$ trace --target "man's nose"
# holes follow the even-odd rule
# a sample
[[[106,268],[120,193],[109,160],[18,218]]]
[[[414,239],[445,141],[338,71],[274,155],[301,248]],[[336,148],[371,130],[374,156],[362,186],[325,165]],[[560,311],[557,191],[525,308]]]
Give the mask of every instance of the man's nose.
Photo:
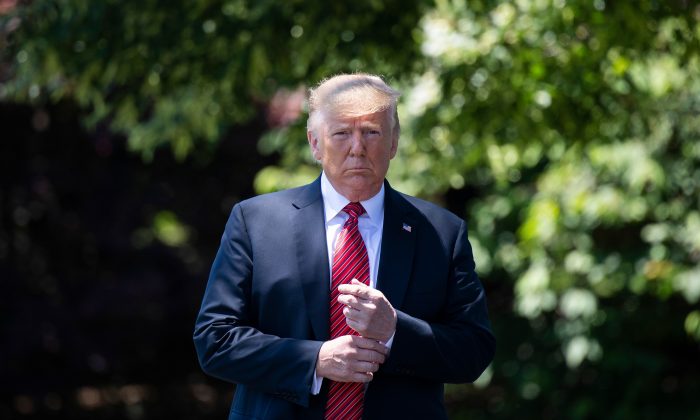
[[[351,138],[351,147],[350,151],[352,155],[360,156],[364,155],[365,151],[365,147],[363,135],[362,130],[353,130]]]

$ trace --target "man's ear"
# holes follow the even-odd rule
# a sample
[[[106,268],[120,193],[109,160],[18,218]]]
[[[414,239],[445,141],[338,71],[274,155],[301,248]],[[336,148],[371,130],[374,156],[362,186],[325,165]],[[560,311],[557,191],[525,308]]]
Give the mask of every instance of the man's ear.
[[[321,161],[321,154],[318,136],[311,130],[307,130],[307,139],[313,156],[317,161]]]
[[[394,158],[397,152],[398,146],[399,136],[398,132],[395,132],[398,130],[393,130],[392,135],[392,142],[390,152],[390,159]]]

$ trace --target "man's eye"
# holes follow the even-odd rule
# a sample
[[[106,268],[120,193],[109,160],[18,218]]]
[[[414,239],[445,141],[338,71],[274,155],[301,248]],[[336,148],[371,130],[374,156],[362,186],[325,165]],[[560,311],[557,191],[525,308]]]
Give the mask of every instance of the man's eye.
[[[347,135],[347,131],[337,131],[332,134],[335,136],[342,136]]]

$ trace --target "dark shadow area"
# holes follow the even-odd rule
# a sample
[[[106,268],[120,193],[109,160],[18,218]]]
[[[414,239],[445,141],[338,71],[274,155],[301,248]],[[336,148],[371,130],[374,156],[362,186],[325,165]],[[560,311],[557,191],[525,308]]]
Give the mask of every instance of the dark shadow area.
[[[214,253],[232,204],[253,194],[252,180],[256,172],[274,159],[259,156],[255,143],[265,125],[256,121],[220,142],[211,160],[198,159],[196,151],[184,162],[175,161],[169,150],[158,151],[152,162],[144,163],[138,155],[129,152],[124,140],[100,128],[89,134],[78,124],[78,111],[68,102],[44,110],[0,103],[0,221],[0,309],[0,396],[0,418],[85,418],[225,418],[233,387],[205,377],[199,369],[190,335]]]

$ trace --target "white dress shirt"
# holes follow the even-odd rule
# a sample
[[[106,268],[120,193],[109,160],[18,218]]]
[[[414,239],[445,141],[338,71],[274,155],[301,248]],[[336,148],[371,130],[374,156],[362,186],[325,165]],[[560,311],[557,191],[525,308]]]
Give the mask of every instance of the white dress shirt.
[[[370,277],[369,286],[376,289],[384,216],[384,184],[375,196],[360,202],[366,212],[358,218],[358,227],[368,252]],[[342,210],[350,201],[335,190],[324,172],[321,177],[321,192],[323,197],[326,234],[331,283],[332,283],[332,275],[333,257],[336,240],[344,224],[350,216]]]
[[[384,215],[384,203],[385,191],[383,183],[380,191],[369,199],[360,202],[366,211],[358,219],[358,228],[365,244],[368,253],[370,277],[369,287],[376,288],[380,255]],[[349,215],[341,210],[351,201],[335,190],[324,172],[321,176],[321,191],[323,200],[329,265],[331,284],[332,282],[332,275],[333,257],[336,239]],[[311,392],[314,396],[320,392],[323,378],[315,373]],[[393,334],[385,345],[390,349],[394,338]]]

